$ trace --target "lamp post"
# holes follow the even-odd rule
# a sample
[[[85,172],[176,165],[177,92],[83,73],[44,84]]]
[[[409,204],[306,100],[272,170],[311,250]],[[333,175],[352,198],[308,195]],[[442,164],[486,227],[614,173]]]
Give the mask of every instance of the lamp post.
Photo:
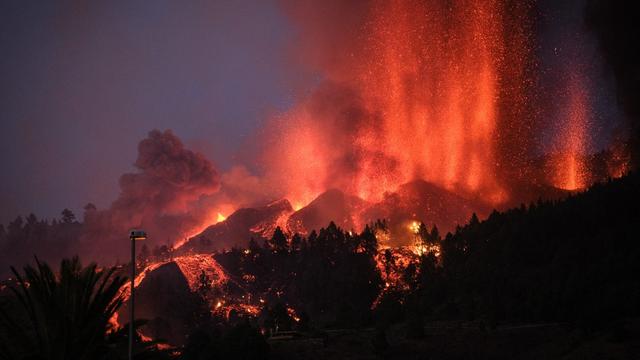
[[[133,230],[130,232],[131,248],[131,260],[130,299],[129,303],[130,307],[129,339],[129,343],[128,356],[129,360],[133,359],[134,328],[134,285],[136,269],[135,242],[138,241],[145,240],[147,236],[144,230]]]

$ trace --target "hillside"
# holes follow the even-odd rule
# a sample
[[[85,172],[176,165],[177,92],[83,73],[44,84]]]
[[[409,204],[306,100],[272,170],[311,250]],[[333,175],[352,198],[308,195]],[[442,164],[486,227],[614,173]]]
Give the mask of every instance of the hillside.
[[[638,239],[638,225],[640,221],[640,176],[636,173],[619,179],[596,185],[586,191],[559,201],[539,202],[504,212],[493,212],[486,221],[479,222],[476,218],[453,235],[449,235],[443,240],[441,268],[435,269],[430,280],[423,285],[430,290],[422,292],[423,300],[432,305],[433,313],[440,317],[483,318],[490,322],[506,320],[529,321],[571,321],[587,326],[597,326],[618,318],[640,315],[640,281],[635,274],[640,273],[640,243]]]

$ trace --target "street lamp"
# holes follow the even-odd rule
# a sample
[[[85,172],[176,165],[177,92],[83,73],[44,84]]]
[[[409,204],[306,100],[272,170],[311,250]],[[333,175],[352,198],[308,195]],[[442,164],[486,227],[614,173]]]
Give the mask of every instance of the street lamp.
[[[130,312],[129,335],[129,347],[128,356],[129,360],[133,360],[134,324],[134,287],[136,267],[135,246],[135,242],[138,241],[145,240],[147,237],[145,230],[133,230],[130,232],[131,248],[131,268],[130,305]]]

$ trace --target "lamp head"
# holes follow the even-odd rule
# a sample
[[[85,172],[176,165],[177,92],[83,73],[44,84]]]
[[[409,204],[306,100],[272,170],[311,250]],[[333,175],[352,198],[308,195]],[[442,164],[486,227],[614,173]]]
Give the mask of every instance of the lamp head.
[[[130,233],[130,239],[133,240],[146,240],[147,236],[146,232],[144,230],[138,229],[136,230],[132,230]]]

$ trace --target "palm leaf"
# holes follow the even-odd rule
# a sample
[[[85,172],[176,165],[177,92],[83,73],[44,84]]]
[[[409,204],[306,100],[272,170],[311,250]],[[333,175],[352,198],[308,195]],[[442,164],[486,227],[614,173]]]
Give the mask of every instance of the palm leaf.
[[[35,353],[43,358],[52,359],[93,359],[99,356],[106,346],[108,328],[110,319],[124,302],[119,290],[128,279],[115,275],[115,268],[98,270],[97,265],[93,263],[83,268],[78,257],[62,260],[57,277],[47,264],[35,259],[36,266],[25,266],[22,274],[12,268],[17,280],[17,287],[11,287],[16,304],[24,310],[28,318],[28,324],[21,324],[4,311],[0,311],[0,323],[11,329],[15,341],[0,341],[0,356],[10,358],[17,354],[26,355]]]

